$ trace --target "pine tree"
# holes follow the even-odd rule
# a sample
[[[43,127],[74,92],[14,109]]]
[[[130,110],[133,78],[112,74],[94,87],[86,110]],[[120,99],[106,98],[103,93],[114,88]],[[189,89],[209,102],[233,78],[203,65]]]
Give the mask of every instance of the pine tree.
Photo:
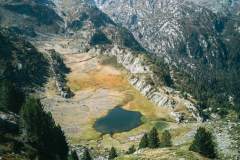
[[[160,141],[158,135],[157,129],[154,127],[153,127],[149,134],[149,136],[148,141],[149,139],[148,143],[148,147],[151,148],[158,148],[160,143]]]
[[[112,160],[118,156],[115,148],[113,147],[112,147],[109,153],[109,160]]]
[[[145,133],[141,140],[139,144],[139,149],[143,148],[147,148],[148,146],[148,135]]]
[[[192,144],[189,149],[190,150],[196,152],[197,152],[210,158],[215,158],[216,156],[215,147],[214,143],[212,139],[212,134],[210,132],[206,131],[206,129],[202,127],[200,127],[195,135],[194,140]]]
[[[136,150],[135,146],[133,144],[128,150],[126,153],[127,154],[131,154],[135,152]]]
[[[22,133],[22,137],[35,148],[37,149],[39,153],[42,153],[39,155],[40,159],[49,160],[65,160],[67,159],[68,151],[68,145],[65,138],[64,134],[60,127],[56,125],[50,113],[46,113],[43,109],[42,105],[38,99],[33,98],[29,97],[26,101],[22,108],[20,115],[20,124]]]
[[[84,152],[82,157],[81,160],[92,160],[92,158],[90,154],[88,149],[86,149],[88,148],[84,149]]]
[[[166,130],[162,133],[161,140],[161,146],[164,147],[171,147],[172,146],[171,135],[169,131],[167,130]]]

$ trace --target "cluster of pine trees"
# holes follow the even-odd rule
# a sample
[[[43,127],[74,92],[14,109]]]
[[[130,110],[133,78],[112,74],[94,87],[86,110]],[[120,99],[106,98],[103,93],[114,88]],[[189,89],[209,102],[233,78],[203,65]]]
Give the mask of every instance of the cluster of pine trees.
[[[154,126],[151,131],[147,134],[148,133],[144,134],[144,135],[141,140],[139,144],[139,148],[141,149],[142,148],[148,148],[146,147],[152,148],[167,147],[171,147],[172,145],[171,139],[171,135],[169,131],[166,130],[162,133],[161,138],[159,138],[157,129]]]

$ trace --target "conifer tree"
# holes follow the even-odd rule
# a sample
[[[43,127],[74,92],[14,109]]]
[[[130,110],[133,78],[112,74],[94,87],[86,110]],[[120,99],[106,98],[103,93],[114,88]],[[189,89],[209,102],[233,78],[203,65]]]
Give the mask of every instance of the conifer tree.
[[[109,153],[109,160],[112,160],[118,156],[115,148],[113,147],[112,147]]]
[[[172,146],[171,135],[169,131],[167,130],[166,130],[162,133],[161,140],[161,146],[164,147],[171,147]]]
[[[151,148],[158,148],[160,143],[160,141],[158,135],[157,129],[154,127],[153,127],[149,134],[148,141],[148,147]]]
[[[210,158],[215,158],[216,156],[215,147],[214,143],[212,139],[212,134],[210,132],[206,131],[206,129],[202,127],[200,127],[195,135],[194,140],[192,144],[189,149],[190,150],[196,152],[197,152]]]
[[[81,159],[82,160],[92,160],[92,158],[90,154],[88,149],[86,148],[85,147],[83,155]]]
[[[141,140],[139,144],[139,149],[143,148],[147,148],[148,146],[148,135],[145,133]]]

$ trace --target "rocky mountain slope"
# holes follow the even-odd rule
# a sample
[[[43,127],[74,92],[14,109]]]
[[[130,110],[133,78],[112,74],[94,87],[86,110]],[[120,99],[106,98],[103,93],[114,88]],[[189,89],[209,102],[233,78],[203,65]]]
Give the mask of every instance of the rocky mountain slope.
[[[240,88],[238,83],[233,86],[234,76],[237,72],[239,63],[236,61],[239,56],[239,46],[233,43],[238,41],[237,36],[227,36],[230,32],[235,35],[239,35],[239,19],[237,9],[239,6],[239,1],[235,1],[226,6],[228,12],[219,9],[217,13],[213,12],[213,7],[218,8],[213,1],[205,4],[205,1],[169,0],[150,0],[146,1],[142,0],[121,1],[110,0],[106,1],[96,1],[97,6],[104,12],[110,16],[115,22],[129,29],[137,40],[144,48],[157,57],[163,57],[169,65],[174,73],[172,76],[175,80],[177,86],[183,90],[193,94],[196,98],[204,103],[204,106],[221,106],[219,102],[222,98],[226,103],[222,106],[231,105],[226,101],[232,96],[238,109],[237,98],[239,94],[233,89],[228,89],[235,87]],[[229,75],[226,77],[222,75],[227,74]],[[223,12],[228,14],[224,16]],[[231,28],[232,24],[235,27]],[[230,45],[229,41],[233,42]]]
[[[62,13],[65,25],[65,43],[55,48],[72,48],[71,52],[89,52],[107,55],[117,57],[117,62],[123,65],[128,70],[131,75],[129,78],[129,82],[131,83],[145,96],[160,107],[166,107],[174,109],[178,106],[183,105],[191,113],[192,111],[194,119],[201,120],[197,107],[193,102],[183,98],[178,92],[170,88],[163,88],[166,82],[164,81],[169,81],[170,75],[168,68],[158,66],[150,57],[151,57],[145,49],[136,41],[131,33],[123,27],[116,24],[105,14],[103,13],[97,8],[91,4],[80,1],[70,0],[72,1],[60,1],[55,1],[57,8],[56,13]],[[181,118],[183,113],[173,113],[173,114],[178,122]],[[44,45],[40,39],[37,45],[42,49]],[[56,42],[53,38],[53,42],[47,40],[45,43],[51,44]],[[58,50],[56,51],[62,52],[62,50]],[[169,92],[173,93],[169,96]],[[190,118],[191,116],[185,119]]]
[[[204,63],[210,67],[215,66],[223,65],[227,55],[226,47],[222,44],[222,40],[219,34],[221,30],[220,23],[217,15],[210,11],[193,3],[186,1],[160,0],[150,1],[117,1],[111,0],[109,1],[98,1],[96,2],[99,8],[109,15],[116,22],[130,29],[130,30],[138,41],[149,51],[158,56],[163,56],[167,58],[170,63],[174,63],[177,65],[183,64],[188,66],[188,68],[194,69],[198,67],[199,63]]]
[[[31,68],[33,72],[27,70],[23,75],[27,73],[28,81],[44,83],[47,79],[39,79],[39,75],[46,75],[48,67],[52,67],[55,61],[49,61],[49,66],[39,51],[49,58],[53,49],[64,56],[71,54],[88,54],[98,56],[106,56],[115,57],[117,62],[128,72],[128,82],[144,96],[158,107],[163,107],[171,109],[171,113],[177,122],[201,121],[206,109],[210,117],[213,111],[225,116],[232,109],[237,109],[239,103],[239,70],[240,50],[238,46],[240,34],[239,23],[238,0],[226,5],[227,11],[213,1],[197,1],[190,0],[186,1],[182,0],[101,0],[92,1],[62,0],[27,0],[23,1],[13,0],[1,0],[0,7],[0,25],[17,34],[26,37],[34,46],[24,41],[24,47],[20,47],[22,43],[12,39],[10,40],[12,54],[11,58],[13,63],[9,62],[9,66],[14,68],[17,74],[13,79],[17,79],[22,76],[22,72],[18,73],[19,68]],[[185,128],[180,125],[180,130],[188,129],[184,133],[187,140],[179,136],[181,140],[177,145],[186,145],[191,138],[196,129],[187,123]],[[56,103],[69,104],[73,99],[68,100],[56,96]],[[220,144],[223,136],[227,142],[229,138],[229,131],[217,137]],[[5,67],[6,58],[1,56],[0,67]],[[223,144],[221,149],[223,154],[225,149],[232,147],[230,142],[228,146]],[[226,153],[234,156],[238,155],[236,150],[238,146],[234,144],[234,153]],[[2,43],[5,44],[5,38],[11,34],[5,36],[0,34]],[[177,134],[176,128],[168,128]],[[38,70],[37,66],[43,66],[43,70]],[[0,49],[7,53],[3,45]],[[26,52],[30,60],[24,58]],[[35,63],[34,59],[43,60]],[[78,105],[78,100],[71,103]],[[152,151],[146,151],[147,156]],[[58,76],[57,73],[49,77]],[[199,105],[202,109],[199,114]],[[39,50],[38,52],[33,46]],[[211,117],[219,117],[215,115]]]
[[[62,18],[54,11],[54,4],[52,1],[28,0],[24,1],[12,0],[1,0],[0,3],[0,21],[1,27],[7,27],[9,28],[20,35],[26,35],[30,37],[34,37],[39,33],[45,34],[50,33],[58,33],[62,32],[60,27],[63,22]]]

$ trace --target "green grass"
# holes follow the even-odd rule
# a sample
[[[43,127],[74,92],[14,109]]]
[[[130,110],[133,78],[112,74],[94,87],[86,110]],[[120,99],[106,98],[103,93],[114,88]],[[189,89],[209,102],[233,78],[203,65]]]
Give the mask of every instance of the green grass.
[[[114,160],[138,160],[140,158],[135,157],[127,156],[129,157],[125,156],[123,157],[119,157]]]
[[[180,157],[183,158],[187,159],[188,160],[197,160],[208,159],[206,158],[205,158],[196,153],[190,151],[182,150],[177,150],[176,152],[176,156],[180,158]]]
[[[153,125],[157,128],[155,129],[161,130],[166,129],[164,128],[168,127],[168,124],[164,121],[159,121],[155,123],[157,124]]]

